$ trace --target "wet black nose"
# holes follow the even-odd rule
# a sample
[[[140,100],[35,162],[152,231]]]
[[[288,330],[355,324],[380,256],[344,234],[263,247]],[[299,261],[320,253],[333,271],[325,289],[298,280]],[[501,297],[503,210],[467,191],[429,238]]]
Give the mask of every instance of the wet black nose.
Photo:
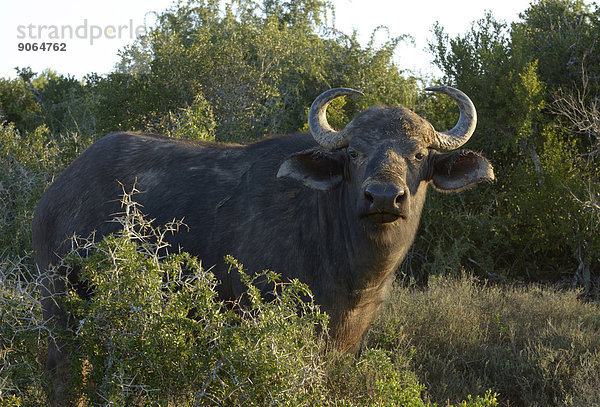
[[[400,207],[405,198],[406,194],[404,188],[389,184],[370,184],[365,188],[364,193],[365,197],[370,204],[370,209],[373,210],[389,211],[396,212]]]

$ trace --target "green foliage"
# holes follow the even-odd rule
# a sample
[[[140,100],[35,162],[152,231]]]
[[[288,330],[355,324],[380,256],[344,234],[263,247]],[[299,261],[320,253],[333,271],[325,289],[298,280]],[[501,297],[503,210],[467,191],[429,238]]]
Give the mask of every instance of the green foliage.
[[[95,120],[92,107],[95,101],[85,81],[81,82],[72,77],[66,77],[48,69],[38,75],[29,68],[17,69],[19,78],[11,80],[0,79],[0,123],[6,121],[13,124],[21,131],[30,131],[42,125],[46,125],[53,133],[73,131],[89,133],[95,131]]]
[[[90,134],[96,131],[96,121],[94,115],[95,95],[91,94],[91,90],[86,84],[85,80],[80,82],[73,77],[59,75],[47,70],[44,74],[46,81],[40,88],[39,92],[44,102],[44,107],[45,123],[53,133],[60,133],[74,131],[83,134]]]
[[[215,117],[214,134],[217,141],[247,141],[273,134],[288,133],[301,129],[306,121],[305,109],[320,92],[330,87],[345,86],[363,90],[369,97],[353,110],[347,111],[346,122],[357,111],[376,102],[410,104],[415,98],[415,80],[402,77],[393,62],[393,53],[401,38],[393,38],[377,49],[372,43],[365,48],[361,47],[355,37],[348,37],[326,25],[325,16],[330,7],[321,1],[263,2],[244,0],[226,6],[224,15],[219,8],[219,2],[188,1],[161,15],[157,28],[123,53],[119,71],[102,78],[93,78],[91,86],[99,96],[97,115],[100,127],[105,130],[132,129],[164,131],[165,118],[182,109],[187,109],[200,97]]]
[[[428,202],[423,225],[425,232],[417,238],[416,253],[420,256],[436,255],[433,263],[426,264],[427,271],[459,273],[463,266],[492,278],[504,277],[556,281],[568,276],[588,290],[593,290],[593,280],[600,277],[600,246],[596,231],[598,215],[594,185],[598,182],[594,127],[587,124],[594,113],[591,102],[598,95],[597,77],[600,61],[592,49],[600,24],[598,7],[570,0],[538,0],[521,15],[522,21],[508,27],[489,14],[475,23],[466,34],[451,39],[439,25],[434,28],[435,40],[430,46],[436,63],[445,73],[444,81],[454,84],[472,97],[478,110],[479,122],[477,131],[469,147],[482,150],[494,165],[498,181],[494,187],[477,188],[478,194],[451,198],[435,196]],[[555,109],[560,116],[547,108],[555,105],[555,99],[566,94],[579,95],[577,112],[588,120],[584,126],[577,122],[580,116],[570,114],[574,108]],[[426,106],[435,117],[449,113],[438,102]],[[469,229],[463,222],[478,225]]]
[[[337,405],[346,406],[364,405],[379,406],[396,405],[419,406],[425,406],[420,394],[426,389],[418,381],[416,377],[409,368],[409,358],[402,355],[395,355],[383,349],[367,349],[357,361],[350,356],[340,356],[330,359],[328,368],[333,398],[342,401]]]
[[[47,337],[47,329],[43,321],[37,291],[39,285],[35,276],[30,275],[29,266],[23,259],[0,259],[0,406],[7,407],[41,404],[44,399],[39,368],[42,356],[40,351]]]
[[[262,1],[262,11],[264,14],[277,17],[281,25],[296,26],[308,26],[313,25],[317,27],[326,21],[326,12],[332,7],[328,1],[314,0],[291,0],[287,1],[269,0]],[[240,6],[245,3],[240,1]]]
[[[438,25],[434,26],[433,33],[435,37],[435,42],[430,44],[430,49],[434,56],[434,62],[445,74],[443,83],[452,84],[470,96],[477,108],[479,120],[478,125],[479,131],[490,130],[496,133],[504,127],[511,125],[514,119],[511,103],[505,103],[510,99],[512,86],[509,50],[508,30],[505,24],[494,19],[492,15],[488,13],[485,17],[474,23],[469,31],[462,36],[450,39],[442,27]],[[491,137],[484,141],[479,137],[478,143],[492,144],[495,148],[497,140]],[[495,126],[500,123],[504,124],[500,129]]]
[[[600,384],[600,311],[596,305],[585,303],[579,300],[577,291],[558,291],[538,286],[516,287],[498,287],[482,284],[472,277],[464,275],[458,278],[439,277],[431,278],[427,291],[396,287],[392,295],[391,303],[369,333],[367,344],[371,347],[380,347],[401,355],[411,350],[410,366],[427,388],[424,398],[445,405],[453,400],[471,399],[468,394],[478,394],[488,401],[493,397],[489,389],[499,393],[498,398],[501,405],[522,405],[535,406],[558,405],[598,405]]]
[[[39,116],[41,111],[41,107],[35,100],[32,93],[25,90],[21,79],[10,79],[0,78],[0,124],[4,124],[4,122],[14,123],[19,129],[31,129],[39,125]]]
[[[539,60],[539,70],[546,83],[554,90],[563,87],[570,87],[576,83],[581,84],[582,70],[586,70],[592,78],[597,78],[600,71],[600,59],[596,47],[597,39],[600,33],[600,10],[594,3],[588,4],[581,0],[538,0],[531,3],[528,9],[523,12],[521,16],[524,21],[514,24],[511,35],[512,50],[515,60],[522,64]],[[599,88],[598,79],[595,79],[595,93]]]
[[[598,233],[598,213],[594,205],[596,193],[593,186],[586,181],[592,172],[587,161],[577,155],[577,144],[565,138],[565,131],[548,125],[538,137],[544,141],[538,148],[533,145],[521,153],[515,153],[516,162],[499,172],[502,177],[496,185],[480,185],[477,189],[453,196],[431,193],[425,208],[422,224],[413,249],[419,256],[410,260],[404,267],[408,275],[419,281],[423,280],[423,274],[460,274],[462,266],[488,278],[506,278],[530,281],[558,281],[568,276],[575,277],[574,281],[589,289],[600,250]],[[587,267],[588,277],[582,279],[580,267]]]
[[[31,248],[31,236],[30,225],[33,215],[34,208],[46,187],[55,175],[59,173],[89,144],[89,140],[83,139],[76,133],[68,133],[55,137],[51,136],[48,128],[44,125],[39,126],[34,131],[19,132],[12,123],[0,127],[0,187],[0,255],[15,258],[20,257]]]
[[[216,123],[212,109],[210,105],[202,95],[198,94],[191,106],[183,110],[181,115],[176,119],[174,128],[168,132],[168,136],[179,138],[190,138],[208,141],[214,141],[215,137],[215,133]]]

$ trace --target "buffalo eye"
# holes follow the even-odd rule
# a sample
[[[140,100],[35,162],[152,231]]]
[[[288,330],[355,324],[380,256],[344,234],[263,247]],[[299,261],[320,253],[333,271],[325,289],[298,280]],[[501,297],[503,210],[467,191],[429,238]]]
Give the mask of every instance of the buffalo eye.
[[[352,149],[348,149],[348,153],[350,157],[350,158],[355,159],[359,157],[359,153],[356,150]]]
[[[417,153],[416,153],[414,157],[416,161],[419,161],[423,160],[424,156],[424,154],[420,152],[419,152]]]

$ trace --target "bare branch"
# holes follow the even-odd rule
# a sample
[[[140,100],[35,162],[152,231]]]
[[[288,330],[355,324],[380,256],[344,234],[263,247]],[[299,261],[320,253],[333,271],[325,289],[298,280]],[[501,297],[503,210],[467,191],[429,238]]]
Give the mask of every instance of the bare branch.
[[[582,80],[581,87],[568,91],[560,90],[555,94],[555,98],[550,108],[552,112],[565,118],[569,123],[572,130],[588,137],[591,148],[590,155],[595,155],[600,153],[600,95],[590,95],[589,78],[582,66]]]

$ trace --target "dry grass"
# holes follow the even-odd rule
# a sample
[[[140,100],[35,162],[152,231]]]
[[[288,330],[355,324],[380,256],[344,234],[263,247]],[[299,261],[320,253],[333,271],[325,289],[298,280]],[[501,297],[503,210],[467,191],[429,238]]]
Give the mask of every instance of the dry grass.
[[[398,287],[394,292],[391,303],[375,325],[369,336],[369,346],[381,347],[400,353],[413,352],[413,367],[419,380],[427,386],[430,400],[444,405],[448,401],[464,399],[469,394],[482,394],[488,389],[498,392],[503,405],[519,405],[536,406],[559,405],[588,406],[600,405],[600,310],[596,304],[581,302],[576,291],[559,291],[534,285],[527,287],[497,287],[480,284],[472,277],[464,275],[461,279],[431,278],[428,290],[414,290]]]

